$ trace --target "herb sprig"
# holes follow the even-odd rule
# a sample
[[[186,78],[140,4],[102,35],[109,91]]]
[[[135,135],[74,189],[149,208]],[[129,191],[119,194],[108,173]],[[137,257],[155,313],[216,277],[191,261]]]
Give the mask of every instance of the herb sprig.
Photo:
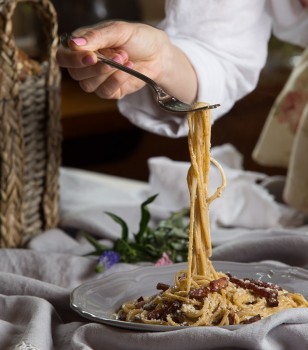
[[[125,263],[150,262],[155,262],[162,257],[163,253],[167,254],[173,263],[187,261],[188,235],[188,221],[189,209],[185,209],[172,213],[168,219],[160,221],[154,229],[150,225],[151,215],[148,206],[156,199],[157,194],[145,200],[141,205],[141,214],[138,232],[133,234],[133,239],[129,239],[129,229],[127,224],[121,217],[109,212],[104,212],[108,215],[118,224],[121,226],[121,238],[115,241],[112,248],[107,247],[98,242],[94,237],[86,233],[83,234],[88,241],[94,248],[94,250],[86,255],[93,255],[106,257],[106,252],[113,252],[118,255],[118,260]],[[97,267],[97,271],[102,271],[101,264]]]

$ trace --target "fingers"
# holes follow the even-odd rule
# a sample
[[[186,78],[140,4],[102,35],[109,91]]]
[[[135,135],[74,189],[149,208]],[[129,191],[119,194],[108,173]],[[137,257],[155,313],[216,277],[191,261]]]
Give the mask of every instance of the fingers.
[[[123,97],[125,94],[130,93],[140,88],[144,85],[140,80],[130,76],[130,75],[122,71],[115,70],[110,73],[102,75],[96,75],[91,78],[80,81],[79,84],[82,89],[87,92],[94,92],[100,97],[106,99],[117,99]],[[130,68],[134,67],[132,63],[129,62],[124,64]],[[132,86],[135,88],[133,89],[129,89],[125,87]]]
[[[69,45],[71,49],[76,50],[84,50],[95,51],[104,48],[115,48],[123,46],[130,39],[133,34],[134,30],[134,26],[132,24],[125,22],[117,21],[115,22],[105,22],[91,28],[82,28],[74,32],[72,40],[70,40]]]
[[[114,98],[114,97],[121,86],[128,79],[127,74],[120,72],[114,72],[113,74],[102,76],[97,76],[91,79],[84,80],[79,82],[80,87],[87,92],[95,92],[98,96],[102,98],[109,99]]]
[[[78,52],[74,51],[74,52],[69,49],[63,48],[62,47],[58,49],[56,56],[57,61],[60,66],[64,68],[82,68],[87,66],[96,64],[97,60],[95,53],[88,51],[80,51]]]
[[[96,83],[95,93],[100,97],[106,99],[118,99],[141,88],[144,84],[143,82],[122,71],[117,70],[112,74],[105,80],[100,85],[98,80],[94,83]],[[125,65],[133,69],[133,63],[129,62]]]
[[[92,78],[97,75],[106,75],[106,74],[110,75],[116,69],[106,64],[99,62],[93,64],[92,57],[86,55],[81,61],[80,65],[76,64],[77,65],[71,65],[71,67],[68,67],[68,71],[73,79],[79,81],[87,79]],[[127,60],[127,54],[114,53],[110,58],[117,62],[121,64],[125,64]]]
[[[124,96],[121,91],[129,91],[130,94],[134,90],[127,90],[122,88],[129,81],[134,80],[138,80],[138,83],[132,84],[130,81],[130,85],[141,87],[144,85],[141,81],[132,77],[128,74],[101,62],[95,63],[97,64],[82,68],[69,68],[68,71],[73,79],[79,81],[79,85],[84,91],[89,93],[94,92],[102,98],[110,99],[111,98],[119,98]],[[124,62],[123,56],[118,55],[113,58],[120,63],[130,68],[133,68],[133,63],[129,61]]]
[[[98,62],[95,51],[97,51],[121,64],[132,67],[132,63],[129,60],[129,55],[139,66],[142,61],[140,58],[151,56],[145,49],[144,44],[140,45],[138,41],[144,42],[144,40],[135,40],[140,36],[133,34],[138,30],[138,26],[131,23],[117,21],[115,22],[105,22],[90,28],[81,28],[75,31],[72,38],[68,43],[69,48],[59,47],[57,54],[57,61],[62,68],[67,68],[69,73],[74,80],[78,81],[82,89],[87,92],[94,92],[99,96],[103,98],[120,98],[141,88],[145,84],[141,81],[133,77],[106,64]]]

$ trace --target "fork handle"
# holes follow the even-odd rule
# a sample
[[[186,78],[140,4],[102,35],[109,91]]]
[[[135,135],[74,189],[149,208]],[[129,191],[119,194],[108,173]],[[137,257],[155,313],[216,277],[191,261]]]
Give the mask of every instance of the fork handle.
[[[161,95],[167,95],[167,94],[161,87],[157,85],[155,81],[141,73],[137,71],[127,67],[113,60],[106,57],[100,53],[96,51],[95,53],[99,61],[114,67],[127,73],[134,76],[139,79],[143,81],[149,85],[153,88],[155,92]]]

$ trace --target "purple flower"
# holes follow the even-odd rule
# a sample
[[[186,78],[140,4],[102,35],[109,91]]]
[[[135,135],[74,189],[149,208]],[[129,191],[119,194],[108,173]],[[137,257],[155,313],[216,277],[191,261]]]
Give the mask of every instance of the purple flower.
[[[112,267],[112,266],[120,261],[120,256],[117,252],[110,250],[111,251],[106,251],[101,254],[98,261],[96,268],[96,272],[103,272],[108,269]]]

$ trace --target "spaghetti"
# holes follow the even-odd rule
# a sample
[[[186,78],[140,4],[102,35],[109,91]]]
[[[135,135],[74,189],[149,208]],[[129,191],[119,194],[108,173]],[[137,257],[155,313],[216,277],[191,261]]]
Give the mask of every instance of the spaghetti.
[[[308,307],[308,301],[300,294],[287,292],[278,286],[273,284],[251,279],[241,279],[215,270],[210,259],[212,252],[209,219],[209,206],[211,202],[221,195],[226,183],[223,170],[219,163],[210,157],[210,144],[211,122],[210,110],[200,110],[188,114],[188,120],[189,128],[188,141],[191,163],[187,177],[187,181],[190,194],[190,220],[187,270],[179,271],[175,277],[175,283],[171,286],[159,283],[156,288],[162,292],[149,297],[141,297],[137,300],[125,303],[121,307],[117,314],[117,318],[124,321],[139,322],[147,324],[158,324],[176,326],[194,326],[229,325],[251,323],[287,308]],[[208,194],[210,163],[214,164],[221,174],[222,182],[213,195]]]

